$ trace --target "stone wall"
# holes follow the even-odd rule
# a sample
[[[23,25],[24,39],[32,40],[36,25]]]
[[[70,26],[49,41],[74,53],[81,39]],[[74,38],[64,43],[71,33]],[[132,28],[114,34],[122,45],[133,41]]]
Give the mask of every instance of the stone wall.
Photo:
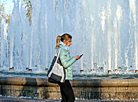
[[[88,80],[84,79],[77,80],[79,79],[75,79],[72,81],[70,81],[74,91],[75,95],[75,97],[79,99],[93,100],[97,99],[95,100],[138,100],[138,79],[92,79]],[[58,85],[56,84],[49,83],[46,78],[33,78],[15,77],[0,77],[0,93],[2,96],[26,98],[46,99],[60,99],[61,97],[60,93],[60,89]]]

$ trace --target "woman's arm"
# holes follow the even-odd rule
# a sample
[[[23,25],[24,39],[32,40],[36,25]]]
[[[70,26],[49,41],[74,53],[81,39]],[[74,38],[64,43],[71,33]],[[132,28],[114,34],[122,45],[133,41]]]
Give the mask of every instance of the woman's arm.
[[[61,49],[60,54],[59,56],[62,64],[64,68],[67,68],[71,66],[76,60],[76,59],[77,58],[73,57],[68,60],[67,59],[67,54],[68,54],[65,49]]]

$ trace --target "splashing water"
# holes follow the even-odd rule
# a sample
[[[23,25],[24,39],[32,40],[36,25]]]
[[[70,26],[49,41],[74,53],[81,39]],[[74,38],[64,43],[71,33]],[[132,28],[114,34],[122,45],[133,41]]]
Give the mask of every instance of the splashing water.
[[[54,0],[31,0],[32,8],[32,15],[31,19],[32,23],[31,26],[25,12],[27,12],[25,7],[19,7],[19,0],[17,0],[14,4],[9,24],[5,23],[5,19],[2,19],[1,24],[1,51],[0,62],[1,70],[7,71],[14,66],[14,71],[19,72],[27,72],[26,68],[31,68],[33,73],[41,73],[45,72],[45,68],[47,68],[50,66],[53,56],[57,52],[55,51],[56,39],[57,35],[61,35],[64,33],[70,33],[73,37],[73,43],[70,50],[72,56],[83,53],[82,59],[76,62],[73,67],[74,74],[81,74],[79,70],[84,70],[84,74],[107,74],[110,69],[114,75],[114,73],[120,74],[125,73],[135,73],[135,70],[138,70],[138,50],[137,19],[137,13],[138,9],[136,6],[138,3],[136,0],[131,0],[127,1],[121,0],[101,0]]]

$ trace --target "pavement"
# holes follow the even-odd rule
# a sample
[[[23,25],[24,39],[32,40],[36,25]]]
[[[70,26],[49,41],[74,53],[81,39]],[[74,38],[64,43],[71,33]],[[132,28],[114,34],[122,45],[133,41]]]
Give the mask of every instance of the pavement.
[[[34,99],[20,98],[16,98],[4,97],[0,97],[0,102],[62,102],[60,100],[56,100],[44,99]],[[111,101],[106,101],[102,100],[104,101],[98,100],[77,100],[74,102],[138,102],[138,100],[125,100]]]

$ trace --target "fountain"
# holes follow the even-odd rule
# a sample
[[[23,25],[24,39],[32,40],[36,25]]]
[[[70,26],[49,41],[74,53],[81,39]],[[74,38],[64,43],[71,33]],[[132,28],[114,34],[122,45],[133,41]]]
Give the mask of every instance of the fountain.
[[[128,1],[120,0],[101,0],[103,1],[95,0],[57,0],[51,0],[53,1],[45,0],[30,0],[32,6],[31,25],[26,15],[26,8],[19,5],[19,0],[14,1],[14,5],[11,16],[9,25],[6,23],[4,19],[2,19],[1,24],[1,36],[0,67],[0,72],[6,74],[4,73],[14,76],[26,75],[35,77],[37,75],[44,78],[46,74],[52,60],[53,56],[55,52],[56,37],[66,32],[73,36],[73,44],[70,49],[71,55],[78,55],[84,53],[82,59],[76,62],[73,66],[74,79],[88,78],[93,79],[114,79],[114,77],[118,79],[121,77],[124,78],[137,78],[138,68],[138,52],[137,17],[137,13],[138,9],[136,6],[138,2],[135,0],[126,0]],[[0,75],[3,76],[3,74]]]
[[[27,17],[26,16],[26,11],[25,7],[19,6],[19,1],[14,2],[14,5],[11,16],[10,22],[9,24],[5,23],[4,19],[2,20],[1,27],[1,70],[5,70],[8,71],[8,68],[14,67],[14,71],[22,72],[26,71],[26,68],[31,68],[33,71],[33,73],[43,73],[49,66],[53,56],[55,53],[55,48],[54,50],[56,36],[62,34],[66,32],[70,33],[73,37],[73,44],[71,48],[71,55],[74,55],[83,53],[84,55],[82,59],[73,65],[74,74],[81,74],[80,71],[83,70],[83,74],[121,74],[128,74],[138,72],[137,66],[138,61],[137,56],[137,32],[136,28],[137,28],[136,22],[137,18],[136,16],[137,12],[136,3],[138,3],[134,0],[124,1],[117,1],[105,0],[101,2],[95,0],[73,1],[65,1],[59,0],[50,2],[48,1],[32,1],[32,19],[31,17],[32,24],[30,25]],[[96,8],[95,4],[98,4]],[[98,70],[102,67],[102,70]],[[8,33],[5,31],[8,30]]]

